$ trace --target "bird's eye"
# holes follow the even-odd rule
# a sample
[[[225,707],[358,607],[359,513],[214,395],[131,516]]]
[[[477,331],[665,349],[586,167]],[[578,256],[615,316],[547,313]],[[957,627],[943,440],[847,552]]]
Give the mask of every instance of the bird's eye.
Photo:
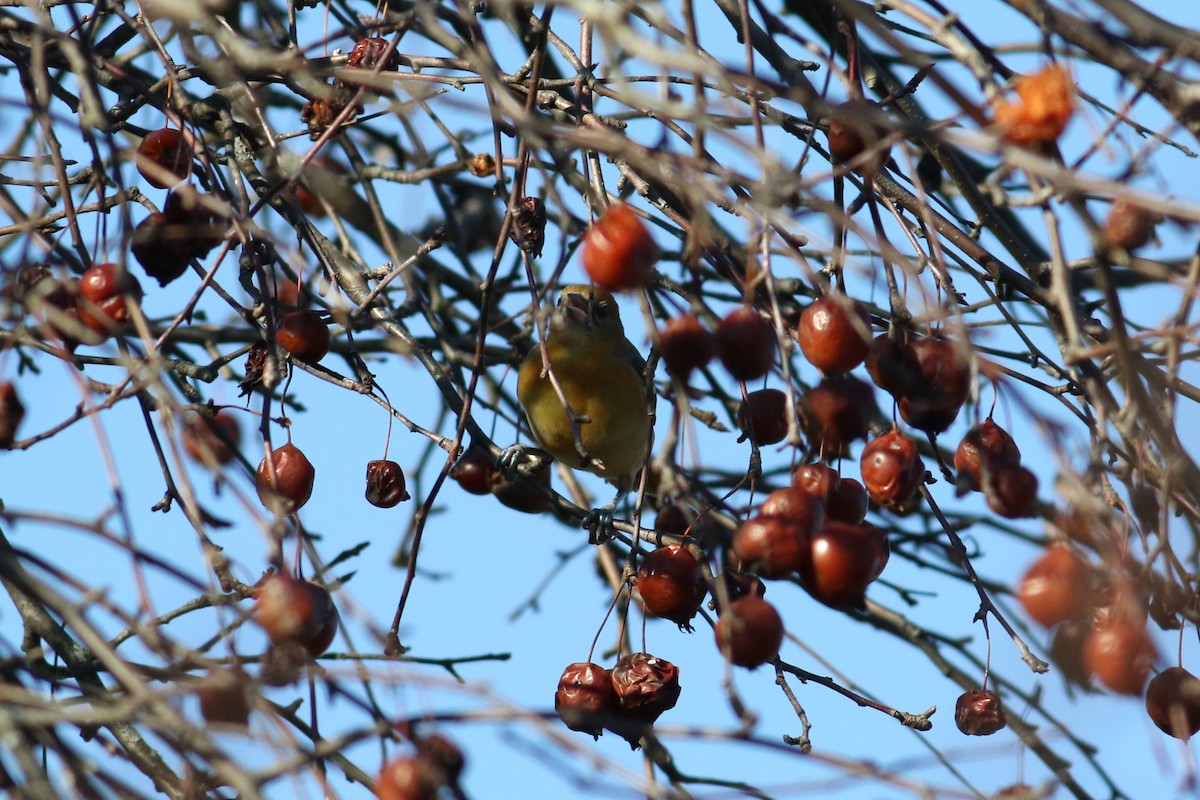
[[[605,305],[598,305],[594,307],[594,316],[598,318],[603,318],[607,317],[609,313],[609,308]]]

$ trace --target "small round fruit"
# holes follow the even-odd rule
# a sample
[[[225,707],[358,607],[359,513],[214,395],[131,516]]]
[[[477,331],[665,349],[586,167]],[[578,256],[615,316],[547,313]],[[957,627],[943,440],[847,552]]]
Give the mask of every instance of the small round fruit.
[[[776,657],[783,640],[784,628],[781,617],[772,605],[758,596],[748,595],[732,602],[718,620],[715,626],[716,643],[723,653],[727,653],[732,664],[750,669],[754,669]]]
[[[867,443],[859,460],[864,485],[872,500],[886,508],[894,508],[902,505],[915,495],[923,483],[925,471],[917,446],[911,439],[897,431],[892,431]]]
[[[486,448],[478,445],[471,445],[462,454],[450,472],[450,476],[468,493],[481,496],[490,494],[497,468],[495,460]]]
[[[1030,616],[1039,623],[1048,628],[1065,621],[1080,619],[1090,611],[1092,602],[1091,571],[1086,561],[1065,545],[1053,545],[1026,572],[1017,589],[1017,598]]]
[[[182,440],[185,453],[196,462],[206,464],[210,461],[220,465],[228,464],[235,458],[241,438],[241,431],[233,414],[219,410],[215,415],[210,416],[198,413],[188,415],[184,425]]]
[[[832,497],[826,504],[826,513],[827,519],[857,524],[862,523],[866,516],[869,504],[869,496],[864,486],[858,481],[852,478],[842,477]]]
[[[202,717],[208,724],[221,724],[244,727],[248,724],[252,701],[252,683],[244,671],[238,667],[223,669],[215,669],[209,672],[198,688],[197,693]]]
[[[828,465],[818,462],[800,466],[793,472],[792,479],[793,486],[812,495],[824,504],[828,504],[835,493],[841,478],[837,470]]]
[[[1164,670],[1150,680],[1146,690],[1145,702],[1147,713],[1158,728],[1168,735],[1185,740],[1200,731],[1200,679],[1182,667],[1172,667]]]
[[[570,729],[590,734],[598,738],[602,733],[606,719],[616,715],[618,706],[617,694],[613,686],[610,672],[602,666],[588,662],[577,662],[568,666],[562,674],[555,695],[555,710]]]
[[[675,503],[659,510],[655,522],[655,527],[658,532],[682,536],[686,533],[692,522],[692,515],[685,505]]]
[[[1036,515],[1038,482],[1036,475],[1023,466],[1000,466],[986,474],[983,481],[985,498],[990,509],[1001,516],[1008,518],[1017,518],[1032,517]]]
[[[106,336],[125,326],[130,317],[130,304],[139,305],[143,293],[137,280],[123,268],[111,263],[96,264],[86,270],[79,280],[78,289],[79,297],[77,309],[79,320],[90,329]]]
[[[465,767],[465,757],[460,748],[452,741],[444,735],[436,733],[413,739],[419,756],[436,768],[439,782],[445,784],[453,784],[458,781]]]
[[[138,171],[146,181],[156,188],[164,189],[179,183],[187,178],[192,172],[193,152],[180,129],[164,128],[149,132],[138,146],[135,160]]]
[[[877,578],[886,564],[889,552],[886,537],[874,527],[827,520],[823,529],[811,537],[808,556],[802,562],[799,570],[802,584],[812,597],[827,606],[840,610],[862,607],[867,587]]]
[[[1102,230],[1102,236],[1105,243],[1109,248],[1132,251],[1148,244],[1153,236],[1156,221],[1154,215],[1145,209],[1120,199],[1113,202]]]
[[[864,175],[871,176],[889,159],[890,145],[886,140],[887,131],[870,121],[869,116],[879,113],[878,105],[869,101],[859,99],[849,101],[833,108],[828,125],[828,143],[831,160],[836,164],[843,164],[853,161],[869,150],[873,155],[856,168]]]
[[[797,331],[797,338],[802,352],[806,359],[824,373],[831,374],[847,372],[863,362],[871,342],[869,317],[865,308],[858,302],[842,294],[827,294],[810,304],[801,315]]]
[[[775,444],[786,439],[789,423],[787,395],[778,389],[768,388],[750,392],[739,408],[737,415],[737,422],[743,434],[739,441],[749,438],[753,442],[760,446]]]
[[[777,346],[775,330],[769,321],[751,307],[743,306],[734,310],[723,319],[715,331],[716,350],[719,358],[726,369],[733,378],[740,381],[750,381],[766,376],[774,362]]]
[[[640,288],[648,283],[658,256],[658,249],[648,229],[631,207],[623,203],[614,203],[588,231],[584,240],[582,254],[583,266],[594,283],[610,292]]]
[[[270,457],[262,459],[256,471],[256,488],[261,502],[268,508],[281,514],[290,514],[300,509],[310,499],[315,478],[315,469],[301,450],[289,443],[273,451]]]
[[[376,784],[375,794],[379,800],[436,800],[440,782],[436,776],[437,771],[429,761],[420,755],[398,757],[385,764],[381,771]]]
[[[320,361],[329,352],[331,339],[328,327],[317,313],[309,311],[293,311],[284,315],[279,319],[276,332],[276,342],[293,357],[305,362],[314,364]]]
[[[1113,619],[1106,622],[1094,624],[1084,644],[1083,654],[1086,670],[1109,689],[1118,693],[1137,696],[1141,695],[1156,655],[1155,647],[1143,624],[1126,619]]]
[[[716,341],[713,333],[703,326],[697,317],[691,314],[685,314],[668,321],[660,333],[659,350],[668,374],[684,383],[688,381],[692,372],[705,366],[710,362],[716,353]]]
[[[966,434],[956,450],[954,458],[955,468],[970,489],[978,491],[982,488],[983,472],[1003,466],[1019,466],[1021,453],[1012,437],[989,417],[979,425],[974,427]]]
[[[6,449],[11,448],[16,439],[16,432],[25,414],[25,409],[19,398],[13,383],[7,381],[0,384],[0,449]]]
[[[777,517],[799,527],[802,536],[808,537],[824,526],[826,516],[824,504],[813,494],[791,487],[785,487],[771,492],[764,500],[759,509],[759,517]]]
[[[327,650],[336,634],[339,626],[339,615],[330,593],[326,588],[310,581],[301,580],[279,571],[261,583],[255,594],[257,619],[275,645],[300,644],[315,658]]]
[[[399,464],[389,460],[373,460],[368,462],[366,474],[366,498],[369,503],[380,508],[391,508],[408,499],[404,474]]]
[[[388,39],[381,37],[375,36],[361,38],[356,42],[347,58],[347,65],[353,68],[366,69],[373,69],[377,67],[384,71],[395,71],[400,68],[400,53],[393,48],[385,61],[383,55],[388,52],[390,43]]]
[[[866,369],[875,385],[897,398],[908,395],[920,386],[922,379],[921,368],[911,347],[910,337],[906,331],[900,330],[893,340],[893,334],[886,332],[879,334],[870,344],[865,360]]]
[[[674,707],[680,694],[679,669],[672,663],[644,652],[627,654],[620,658],[611,672],[612,685],[618,697],[619,712],[622,716],[648,724],[652,723],[664,712]]]
[[[975,736],[986,736],[994,734],[1006,727],[1006,716],[999,696],[990,690],[974,689],[963,693],[957,700],[955,714],[956,725],[963,734]]]
[[[874,392],[870,385],[851,375],[839,375],[825,378],[804,396],[801,406],[807,434],[828,455],[839,453],[852,442],[867,436],[870,423],[877,413]]]
[[[636,577],[636,586],[649,613],[672,621],[684,628],[691,630],[691,621],[699,609],[707,591],[699,561],[688,549],[680,545],[673,544],[661,547],[650,553],[644,558]]]
[[[779,517],[757,516],[741,524],[732,537],[732,549],[738,560],[740,569],[753,572],[766,579],[780,579],[785,578],[800,567],[808,549],[808,538],[803,529],[796,523]]]
[[[550,487],[551,483],[550,466],[551,460],[548,453],[533,448],[524,453],[522,463],[541,461],[536,470],[529,476],[514,473],[511,477],[498,469],[491,472],[491,492],[502,504],[512,509],[531,514],[539,514],[548,510],[551,505]]]
[[[969,360],[959,344],[950,340],[928,337],[912,342],[911,349],[919,367],[921,378],[920,383],[898,398],[898,407],[902,418],[915,428],[932,433],[941,433],[953,423],[971,391],[971,373]]]

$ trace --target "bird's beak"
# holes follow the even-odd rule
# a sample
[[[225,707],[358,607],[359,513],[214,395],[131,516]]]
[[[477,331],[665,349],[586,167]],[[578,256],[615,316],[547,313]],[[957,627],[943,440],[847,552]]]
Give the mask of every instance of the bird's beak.
[[[590,298],[581,294],[573,293],[566,296],[563,305],[563,315],[569,323],[580,323],[591,326],[592,318],[592,303]]]

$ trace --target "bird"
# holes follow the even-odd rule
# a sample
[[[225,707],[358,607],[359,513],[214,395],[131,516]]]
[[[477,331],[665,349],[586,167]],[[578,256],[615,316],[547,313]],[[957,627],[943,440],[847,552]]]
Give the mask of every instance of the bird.
[[[645,360],[625,335],[616,300],[609,292],[587,285],[577,284],[564,287],[552,316],[545,342],[548,365],[543,362],[542,347],[531,350],[519,369],[517,395],[537,444],[563,464],[600,476],[618,488],[618,496],[632,488],[645,459],[651,433],[649,405],[643,377]],[[561,389],[561,398],[552,381],[551,375]]]

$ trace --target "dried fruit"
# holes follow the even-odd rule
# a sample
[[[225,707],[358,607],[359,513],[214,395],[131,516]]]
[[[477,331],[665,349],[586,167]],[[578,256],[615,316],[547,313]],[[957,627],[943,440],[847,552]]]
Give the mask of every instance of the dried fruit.
[[[2,382],[0,386],[0,449],[6,449],[11,448],[16,438],[16,432],[25,414],[25,410],[12,382]]]
[[[235,458],[241,439],[241,431],[233,414],[223,411],[210,415],[199,413],[189,414],[184,423],[182,442],[186,454],[195,461],[202,464],[214,463],[220,465],[227,464]]]
[[[188,178],[192,170],[193,152],[180,129],[164,128],[149,132],[143,139],[137,148],[135,161],[138,171],[146,181],[156,188],[164,189],[174,185]]]
[[[781,617],[772,605],[758,596],[748,595],[732,602],[717,621],[714,631],[717,645],[733,665],[754,669],[776,657],[783,640],[784,629]]]
[[[684,383],[688,381],[692,372],[707,365],[716,354],[716,341],[713,333],[707,330],[695,315],[685,314],[668,321],[660,333],[659,350],[668,374]]]
[[[1184,741],[1200,730],[1200,679],[1182,667],[1172,667],[1162,671],[1151,680],[1146,689],[1145,704],[1148,715],[1161,731]]]
[[[748,439],[760,446],[775,444],[786,439],[789,423],[787,395],[778,389],[767,388],[750,392],[739,408],[737,415],[737,423],[743,433],[738,442]]]
[[[832,608],[843,610],[862,607],[867,587],[880,575],[888,560],[889,552],[886,536],[872,526],[833,521],[827,521],[824,527],[809,539],[809,550],[799,568],[802,585],[814,599]]]
[[[1006,716],[999,696],[990,690],[974,689],[963,693],[957,700],[955,714],[955,722],[960,731],[966,735],[979,736],[991,735],[1006,727]]]
[[[544,247],[547,216],[543,201],[538,197],[526,196],[517,201],[514,211],[510,236],[520,249],[535,258],[541,255]]]
[[[600,665],[588,662],[578,662],[570,665],[562,673],[555,696],[555,710],[570,729],[590,734],[598,738],[602,733],[606,722],[617,714],[618,700],[609,671]]]
[[[842,294],[827,294],[810,304],[800,316],[796,337],[806,359],[824,373],[831,374],[847,372],[862,363],[866,356],[871,343],[870,320],[866,310],[860,303]]]
[[[691,621],[704,599],[707,589],[699,562],[689,549],[677,544],[662,546],[644,557],[636,576],[636,586],[649,613],[672,621],[684,628],[691,631]]]
[[[239,667],[211,670],[197,689],[197,693],[202,717],[209,724],[223,724],[244,727],[248,724],[253,694],[253,685],[248,675]]]
[[[1000,466],[985,475],[983,480],[985,498],[990,509],[1001,516],[1008,518],[1032,517],[1036,515],[1038,483],[1036,475],[1026,468],[1019,466]]]
[[[984,422],[968,431],[956,450],[954,458],[955,469],[960,473],[960,479],[968,488],[978,491],[982,488],[982,473],[1004,466],[1019,466],[1021,453],[1012,437],[989,417]]]
[[[807,552],[808,538],[804,529],[795,522],[779,517],[759,516],[748,520],[741,524],[733,535],[731,547],[738,560],[740,569],[754,572],[767,579],[783,579],[798,569]]]
[[[898,431],[892,431],[867,443],[863,450],[860,460],[863,483],[872,500],[886,508],[894,508],[904,504],[918,492],[924,480],[925,469],[916,444],[909,438]]]
[[[1157,219],[1150,211],[1118,198],[1111,206],[1102,230],[1102,236],[1106,246],[1110,248],[1132,251],[1148,244],[1153,236]]]
[[[104,263],[95,265],[85,271],[79,280],[77,310],[79,321],[97,333],[107,336],[122,329],[130,319],[130,307],[140,305],[142,290],[136,279],[118,264]]]
[[[1086,670],[1108,688],[1115,692],[1137,696],[1141,695],[1156,655],[1155,647],[1143,624],[1132,620],[1116,618],[1107,621],[1094,624],[1084,644],[1083,654]]]
[[[1015,89],[1021,101],[1014,103],[1002,100],[997,102],[994,115],[994,122],[1002,137],[1007,143],[1019,146],[1035,146],[1053,144],[1065,129],[1075,108],[1075,87],[1067,68],[1058,64],[1052,64],[1037,73],[1019,78]]]
[[[863,381],[850,375],[826,377],[805,395],[801,403],[802,418],[809,438],[818,443],[822,452],[829,456],[839,453],[853,441],[866,437],[871,422],[878,412],[872,387]]]
[[[583,266],[591,279],[600,287],[610,292],[643,287],[649,280],[658,257],[658,249],[648,229],[631,207],[623,203],[614,203],[588,231],[584,239],[582,255]]]
[[[394,48],[388,53],[390,44],[389,40],[381,37],[363,37],[356,42],[348,56],[347,63],[348,67],[363,69],[379,69],[383,71],[397,71],[400,66],[400,55]],[[387,53],[386,61],[383,57]]]
[[[339,614],[328,589],[310,581],[301,580],[278,571],[259,584],[255,592],[256,616],[274,645],[299,644],[315,658],[327,650],[338,630]]]
[[[368,462],[366,473],[366,488],[365,497],[370,504],[380,508],[391,508],[408,499],[404,474],[399,464],[389,460],[373,460]]]
[[[1049,628],[1062,622],[1080,619],[1090,612],[1092,599],[1091,571],[1086,561],[1066,545],[1053,545],[1027,571],[1017,588],[1017,597],[1028,614],[1039,623]]]
[[[290,514],[300,509],[310,499],[315,478],[315,469],[300,449],[290,442],[272,452],[270,456],[262,460],[256,469],[256,489],[261,502],[269,509],[278,514]]]
[[[740,381],[750,381],[765,376],[774,362],[777,345],[775,330],[769,321],[751,307],[743,306],[731,312],[721,321],[715,332],[717,355],[726,369],[733,378]]]
[[[618,698],[619,713],[621,717],[636,724],[626,731],[615,730],[629,741],[631,733],[637,736],[629,742],[635,746],[645,727],[652,724],[662,713],[674,707],[680,694],[679,670],[673,663],[640,651],[621,657],[611,672],[612,684]]]
[[[278,345],[298,360],[314,364],[320,361],[329,351],[331,338],[328,327],[318,313],[308,311],[293,311],[282,316],[277,323],[276,338]]]

